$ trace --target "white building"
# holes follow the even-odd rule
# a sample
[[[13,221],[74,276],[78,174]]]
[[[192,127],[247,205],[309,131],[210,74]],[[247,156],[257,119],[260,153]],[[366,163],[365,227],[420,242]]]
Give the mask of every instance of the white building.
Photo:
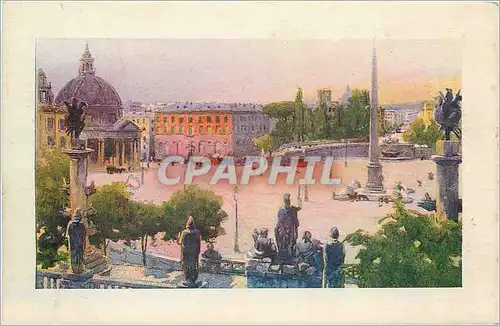
[[[388,105],[382,108],[384,113],[383,116],[385,123],[390,124],[404,125],[408,125],[415,121],[418,115],[422,110],[424,106],[425,102],[423,101],[410,103],[400,104]]]

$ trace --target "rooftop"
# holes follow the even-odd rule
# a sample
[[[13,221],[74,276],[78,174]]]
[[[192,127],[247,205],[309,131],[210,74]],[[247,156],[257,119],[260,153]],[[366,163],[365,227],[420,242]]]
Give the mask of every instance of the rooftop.
[[[425,101],[420,101],[416,102],[399,104],[395,104],[383,106],[384,109],[387,110],[419,110],[423,108]]]

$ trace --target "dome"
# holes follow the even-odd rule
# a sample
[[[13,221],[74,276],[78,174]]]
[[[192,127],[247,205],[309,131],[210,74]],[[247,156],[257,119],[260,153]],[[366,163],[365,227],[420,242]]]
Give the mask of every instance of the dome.
[[[81,75],[71,80],[61,89],[56,98],[55,102],[59,104],[65,101],[70,101],[74,97],[87,103],[88,106],[101,106],[122,107],[122,102],[118,93],[112,85],[101,78],[91,74],[84,74],[86,75]]]

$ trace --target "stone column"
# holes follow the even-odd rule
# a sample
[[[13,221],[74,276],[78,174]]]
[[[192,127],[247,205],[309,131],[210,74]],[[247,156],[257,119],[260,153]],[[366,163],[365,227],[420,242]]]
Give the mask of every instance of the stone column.
[[[437,192],[436,201],[437,217],[444,219],[450,219],[458,222],[459,208],[459,165],[462,161],[462,157],[458,153],[458,142],[454,141],[443,141],[442,151],[441,155],[433,156],[433,160],[437,165]]]
[[[121,143],[120,148],[121,146],[121,165],[124,166],[126,165],[125,152],[125,141],[122,140]]]
[[[372,74],[372,89],[371,93],[370,124],[370,140],[369,155],[368,174],[365,192],[373,194],[381,194],[385,193],[383,182],[382,166],[379,161],[380,157],[380,151],[378,137],[378,91],[377,68],[376,52],[374,47],[373,51]]]
[[[114,165],[118,165],[119,163],[119,157],[120,153],[119,148],[119,144],[118,139],[114,138],[115,144],[115,151],[113,159],[113,163]]]
[[[85,149],[81,150],[75,149],[67,149],[62,152],[67,154],[70,158],[70,202],[72,215],[74,213],[76,208],[79,207],[85,208],[86,204],[86,199],[84,189],[86,187],[88,168],[88,155],[95,150],[89,149]]]
[[[134,167],[135,163],[135,154],[134,156],[135,148],[135,139],[133,139],[129,141],[129,149],[130,161],[130,165]]]
[[[99,142],[99,163],[101,167],[104,166],[105,156],[105,139],[100,139]]]

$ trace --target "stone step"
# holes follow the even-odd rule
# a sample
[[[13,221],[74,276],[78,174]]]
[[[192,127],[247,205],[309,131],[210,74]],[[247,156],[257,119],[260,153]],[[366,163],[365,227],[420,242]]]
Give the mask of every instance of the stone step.
[[[95,276],[96,273],[97,274],[102,274],[100,273],[105,272],[108,268],[107,264],[103,264],[99,265],[92,269],[92,270]]]
[[[89,269],[93,269],[97,266],[102,265],[104,264],[105,266],[107,262],[105,257],[101,257],[101,258],[94,260],[89,263],[85,264],[86,268]]]
[[[102,254],[95,252],[90,255],[84,258],[84,264],[87,265],[94,261],[102,258],[103,256]]]

